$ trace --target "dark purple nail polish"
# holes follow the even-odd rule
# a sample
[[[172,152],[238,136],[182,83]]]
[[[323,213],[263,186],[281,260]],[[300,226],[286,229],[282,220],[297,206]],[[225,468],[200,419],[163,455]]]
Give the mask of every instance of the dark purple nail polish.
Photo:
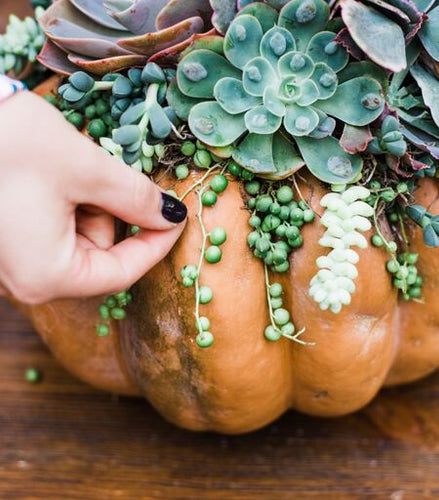
[[[162,193],[162,207],[161,211],[164,218],[169,221],[173,223],[180,223],[186,219],[187,215],[187,208],[182,202],[166,193]]]

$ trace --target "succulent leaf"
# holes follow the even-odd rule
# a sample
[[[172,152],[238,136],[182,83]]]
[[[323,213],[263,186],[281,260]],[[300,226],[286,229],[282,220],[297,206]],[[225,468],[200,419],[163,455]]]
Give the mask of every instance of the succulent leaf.
[[[281,125],[282,121],[281,117],[277,116],[273,114],[269,111],[262,105],[254,108],[248,111],[245,115],[245,123],[247,130],[251,133],[259,134],[264,135],[272,134],[278,130]]]
[[[323,31],[313,36],[309,43],[306,51],[315,63],[321,62],[327,64],[335,72],[342,70],[347,65],[349,57],[345,49],[339,44],[334,41],[336,34],[328,31]]]
[[[431,111],[431,115],[435,123],[439,126],[439,89],[438,80],[419,65],[415,65],[410,68],[410,72],[414,79],[415,79],[421,90],[424,101],[426,105]]]
[[[380,116],[384,108],[384,100],[381,94],[382,90],[378,82],[372,78],[364,77],[359,77],[348,81],[338,86],[336,93],[329,99],[318,102],[318,107],[328,114],[341,120],[345,123],[356,126],[363,126],[370,123]]]
[[[253,2],[238,12],[237,17],[244,15],[250,15],[255,17],[260,23],[264,33],[266,32],[276,24],[278,17],[278,12],[267,4],[258,2]]]
[[[375,64],[369,61],[360,61],[358,62],[353,62],[349,64],[342,70],[337,74],[339,83],[343,83],[347,81],[356,77],[363,76],[373,78],[379,82],[385,94],[387,94],[389,83],[388,78],[384,70]]]
[[[244,88],[241,80],[234,78],[226,77],[218,81],[214,89],[214,96],[218,103],[222,106],[224,110],[231,114],[239,114],[245,112],[262,103],[261,98],[255,97],[247,93]]]
[[[127,29],[119,23],[113,18],[109,15],[106,9],[102,0],[70,0],[73,5],[84,14],[90,18],[97,23],[108,28],[124,31]]]
[[[67,55],[52,42],[47,39],[36,59],[44,66],[53,71],[59,74],[65,75],[69,75],[74,72],[77,68],[67,57]]]
[[[397,23],[394,22],[376,10],[355,0],[343,0],[341,4],[342,6],[342,17],[354,41],[368,56],[371,60],[380,66],[395,72],[403,70],[406,66],[405,46],[404,33]]]
[[[265,89],[274,84],[276,84],[277,76],[270,63],[262,57],[256,57],[249,61],[243,69],[243,74],[242,79],[244,88],[248,94],[263,97]]]
[[[272,113],[276,115],[281,117],[285,116],[286,110],[286,106],[284,101],[280,97],[278,92],[278,88],[276,86],[272,86],[265,89],[263,100],[264,106]]]
[[[356,127],[349,125],[345,125],[340,141],[340,145],[347,153],[352,154],[360,153],[365,151],[368,145],[372,140],[372,135],[370,131],[369,127]]]
[[[286,77],[294,75],[294,78],[296,82],[310,77],[314,70],[314,63],[308,55],[298,51],[293,51],[286,54],[279,59],[278,66],[280,75]]]
[[[229,115],[217,102],[203,102],[196,105],[191,111],[189,117],[189,125],[191,129],[197,136],[200,140],[208,145],[217,147],[228,146],[240,137],[246,130],[244,115]]]
[[[171,83],[168,88],[167,95],[167,100],[169,104],[175,112],[178,117],[183,120],[187,121],[189,117],[190,110],[197,104],[201,102],[201,100],[187,96],[181,92],[177,84],[176,78]]]
[[[154,4],[154,10],[158,9],[161,3],[162,8],[156,17],[155,24],[158,31],[169,28],[191,17],[201,17],[206,26],[210,23],[212,15],[212,9],[208,1],[204,0],[162,0],[158,3],[157,0],[148,0],[150,4]]]
[[[434,60],[439,61],[439,6],[431,10],[428,14],[428,19],[423,23],[422,27],[418,33],[420,39],[425,49]]]
[[[118,24],[123,26],[131,33],[135,35],[142,35],[146,33],[156,31],[156,19],[160,11],[168,2],[168,0],[134,0],[127,2],[120,2],[120,0],[104,0],[103,4],[109,14]]]
[[[212,19],[212,23],[219,33],[225,34],[229,26],[237,12],[236,0],[209,0],[210,4],[214,11]]]
[[[285,129],[293,136],[297,137],[309,135],[319,124],[319,116],[315,110],[310,107],[304,108],[295,104],[288,104],[284,122]]]
[[[314,71],[311,78],[318,90],[318,95],[321,100],[327,99],[333,96],[337,89],[337,81],[338,81],[336,73],[326,64],[322,62],[315,64]]]
[[[103,76],[109,73],[122,70],[134,66],[141,66],[146,63],[146,59],[144,56],[133,54],[97,59],[89,58],[72,53],[68,54],[68,61],[81,68],[96,75]],[[55,70],[61,73],[61,70]]]
[[[284,28],[276,26],[265,33],[260,44],[260,48],[261,56],[263,57],[271,63],[276,70],[277,68],[279,59],[286,53],[296,50],[296,44],[294,39],[290,32]]]
[[[177,79],[180,90],[186,95],[190,97],[201,98],[213,98],[213,94],[214,88],[218,80],[218,75],[225,77],[240,78],[240,72],[223,57],[212,51],[201,49],[190,53],[182,59],[178,67],[177,74]]]
[[[304,51],[306,48],[310,39],[317,33],[322,31],[326,28],[329,18],[329,8],[326,2],[322,0],[292,0],[283,7],[279,16],[278,25],[287,29],[293,35],[296,40],[298,50]]]
[[[332,137],[316,140],[306,137],[298,137],[296,140],[301,154],[312,174],[324,182],[331,184],[345,184],[354,181],[361,171],[362,165],[362,158],[358,155],[350,155],[343,150],[336,139]]]
[[[242,69],[250,60],[259,55],[259,46],[263,35],[263,31],[260,23],[255,17],[247,15],[243,15],[234,20],[226,34],[224,42],[224,53],[228,60],[237,68]]]

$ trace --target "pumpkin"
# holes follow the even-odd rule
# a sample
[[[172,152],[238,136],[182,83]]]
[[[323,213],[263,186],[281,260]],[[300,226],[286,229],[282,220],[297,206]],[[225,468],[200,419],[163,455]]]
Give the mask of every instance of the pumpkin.
[[[181,286],[180,269],[198,258],[201,234],[197,220],[198,198],[193,192],[185,199],[189,213],[187,228],[172,252],[135,286],[127,320],[112,326],[111,336],[100,338],[95,335],[95,325],[99,320],[97,309],[103,297],[77,300],[62,300],[40,306],[18,305],[32,321],[42,338],[59,361],[76,376],[99,389],[130,396],[143,395],[169,421],[188,429],[234,434],[248,432],[266,425],[291,408],[311,415],[333,417],[353,412],[367,404],[382,387],[411,382],[432,373],[439,365],[439,307],[434,299],[439,287],[439,254],[424,245],[421,228],[408,222],[408,234],[412,251],[419,253],[418,267],[425,280],[423,295],[425,303],[401,301],[385,268],[387,254],[383,249],[371,246],[359,251],[357,290],[350,305],[337,314],[321,310],[308,293],[309,282],[316,271],[316,258],[323,253],[318,241],[325,229],[317,220],[303,229],[304,246],[293,253],[290,272],[277,276],[285,291],[285,302],[297,326],[306,328],[303,339],[315,345],[301,345],[284,338],[277,342],[269,342],[263,335],[268,316],[263,267],[247,248],[248,214],[244,207],[245,196],[238,182],[232,181],[215,206],[205,210],[204,221],[207,227],[224,226],[228,235],[221,264],[203,266],[203,278],[214,290],[215,300],[201,307],[212,323],[216,343],[208,349],[200,349],[195,341],[193,292]],[[428,207],[433,214],[439,213],[439,191],[436,179],[421,179],[415,195],[416,202]],[[319,202],[326,191],[322,184],[312,176],[305,176],[299,187],[317,214],[323,213]],[[193,173],[189,178],[176,184],[172,177],[164,177],[160,183],[162,188],[184,192],[201,174]],[[44,95],[54,82],[47,82],[38,92]],[[382,231],[389,231],[382,220]]]

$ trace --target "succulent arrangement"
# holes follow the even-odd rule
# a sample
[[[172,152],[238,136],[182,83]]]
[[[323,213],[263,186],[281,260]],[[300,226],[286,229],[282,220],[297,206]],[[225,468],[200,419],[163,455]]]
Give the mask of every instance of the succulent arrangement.
[[[227,235],[222,227],[206,228],[203,218],[204,210],[215,206],[231,180],[242,184],[249,217],[248,247],[264,267],[270,323],[264,334],[271,341],[284,337],[306,344],[297,330],[282,301],[282,284],[270,281],[270,275],[289,272],[295,250],[305,243],[302,226],[319,223],[325,230],[319,242],[323,254],[315,262],[315,275],[309,283],[309,294],[323,309],[337,313],[351,302],[360,254],[351,247],[368,247],[367,232],[374,228],[370,243],[388,253],[387,269],[404,300],[422,300],[422,279],[416,267],[417,255],[411,252],[405,228],[412,221],[422,228],[426,246],[439,247],[439,218],[412,200],[420,178],[436,176],[439,153],[439,9],[434,2],[411,2],[342,0],[334,5],[323,0],[209,0],[58,0],[38,17],[40,28],[25,20],[23,30],[35,34],[33,41],[23,40],[23,54],[33,59],[43,43],[43,31],[47,39],[37,58],[47,68],[67,76],[57,95],[48,97],[79,130],[86,126],[89,135],[112,154],[121,158],[126,164],[156,178],[173,171],[177,184],[198,173],[180,199],[195,192],[199,200],[198,218],[202,236],[198,263],[188,263],[181,270],[182,285],[194,290],[196,339],[201,348],[212,345],[211,321],[200,313],[200,307],[214,300],[214,291],[203,280],[203,265],[220,263]],[[306,171],[332,190],[320,199],[321,213],[316,214],[297,186]],[[100,308],[102,320],[123,319],[129,292],[110,297]],[[17,62],[3,55],[3,70],[11,70]],[[100,336],[110,333],[107,323],[97,325]],[[0,52],[10,40],[9,31],[0,40]],[[20,29],[14,18],[11,23],[17,33]]]

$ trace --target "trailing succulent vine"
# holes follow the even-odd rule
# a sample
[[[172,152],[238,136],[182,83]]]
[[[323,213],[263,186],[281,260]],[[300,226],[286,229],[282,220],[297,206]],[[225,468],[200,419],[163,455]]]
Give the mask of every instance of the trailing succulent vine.
[[[439,7],[433,2],[411,2],[343,0],[334,4],[321,0],[209,0],[115,0],[80,2],[73,0],[57,0],[41,17],[37,32],[26,20],[26,29],[36,35],[43,31],[47,40],[37,59],[49,68],[67,76],[57,95],[46,96],[73,124],[131,167],[157,179],[172,172],[176,185],[183,180],[188,184],[180,199],[195,195],[198,203],[197,219],[200,230],[199,255],[181,269],[181,284],[194,292],[194,331],[199,347],[212,346],[215,327],[202,309],[215,298],[215,292],[204,280],[204,266],[220,265],[227,237],[224,227],[205,227],[204,210],[221,210],[220,196],[232,181],[240,184],[249,219],[248,248],[262,264],[268,314],[265,338],[271,342],[285,337],[303,344],[306,325],[296,325],[284,303],[283,286],[273,277],[290,271],[294,253],[307,244],[303,229],[308,224],[322,225],[321,252],[308,292],[320,308],[336,314],[355,300],[356,267],[368,242],[388,256],[386,267],[403,300],[422,300],[423,279],[417,267],[418,255],[410,249],[410,233],[416,225],[421,226],[426,246],[439,247],[439,216],[429,213],[430,208],[413,204],[418,182],[422,177],[436,177],[439,154]],[[110,334],[109,320],[121,320],[132,297],[128,290],[107,298],[99,310],[102,320],[96,330],[101,337]],[[306,184],[306,174],[317,178],[331,191],[322,197],[318,211],[311,208],[313,192],[303,198],[299,185]],[[0,59],[7,72],[19,61],[4,57],[5,41],[12,36],[7,33],[0,41]],[[43,40],[39,37],[37,46],[25,40],[22,56],[34,57]],[[131,226],[127,234],[134,237],[140,228]],[[201,172],[190,185],[191,172]],[[15,32],[25,29],[13,21]]]

